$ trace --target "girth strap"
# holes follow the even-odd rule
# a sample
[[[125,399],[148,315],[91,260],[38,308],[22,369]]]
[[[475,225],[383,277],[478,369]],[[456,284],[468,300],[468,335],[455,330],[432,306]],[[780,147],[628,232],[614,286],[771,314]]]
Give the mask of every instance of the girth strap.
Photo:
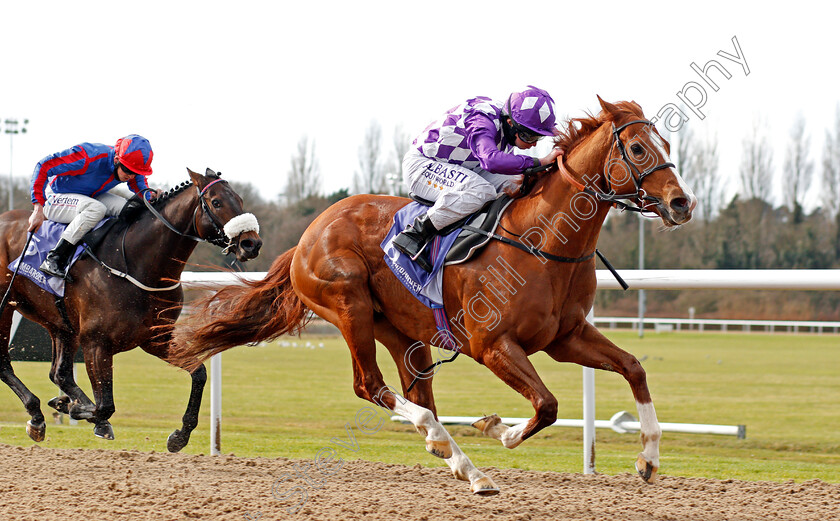
[[[559,262],[572,263],[578,263],[587,261],[591,259],[595,256],[595,252],[581,257],[573,258],[554,255],[532,247],[529,247],[521,243],[494,233],[488,232],[469,225],[463,225],[463,229],[486,236],[517,248],[529,253],[545,257],[545,258]]]

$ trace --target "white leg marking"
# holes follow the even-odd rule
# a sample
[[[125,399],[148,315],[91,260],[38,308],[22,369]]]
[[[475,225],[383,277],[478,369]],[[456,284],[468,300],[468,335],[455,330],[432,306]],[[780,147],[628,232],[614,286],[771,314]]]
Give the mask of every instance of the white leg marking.
[[[397,397],[393,411],[407,419],[413,424],[418,432],[426,437],[427,440],[440,441],[445,441],[449,437],[443,426],[435,419],[434,415],[430,410],[415,404],[405,398]]]
[[[637,402],[637,409],[639,414],[640,428],[643,445],[643,450],[640,455],[647,461],[656,467],[659,467],[659,441],[661,437],[661,431],[653,403],[642,404]]]
[[[522,434],[529,422],[523,422],[507,429],[501,437],[501,441],[506,448],[513,449],[522,443]]]
[[[452,454],[443,458],[455,477],[460,480],[469,481],[471,485],[471,491],[476,494],[489,495],[498,493],[499,489],[492,480],[476,468],[472,462],[457,445],[443,426],[434,417],[431,411],[413,403],[404,398],[397,396],[393,412],[402,416],[412,422],[419,433],[426,435],[427,449],[429,451],[429,442],[436,442],[436,447],[447,447]]]

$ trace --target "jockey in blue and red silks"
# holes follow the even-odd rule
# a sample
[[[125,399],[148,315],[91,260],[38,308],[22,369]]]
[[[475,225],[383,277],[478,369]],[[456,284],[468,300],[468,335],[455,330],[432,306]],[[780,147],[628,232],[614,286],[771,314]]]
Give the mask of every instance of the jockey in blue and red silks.
[[[511,192],[521,186],[524,171],[529,168],[552,163],[562,152],[556,148],[543,158],[512,154],[514,148],[526,150],[532,148],[541,137],[555,135],[554,101],[545,90],[530,86],[523,91],[512,93],[504,104],[485,97],[475,97],[448,111],[442,118],[428,126],[415,141],[403,161],[403,174],[411,192],[436,203],[395,238],[392,244],[401,252],[409,256],[429,273],[432,268],[431,262],[422,255],[426,246],[441,229],[477,211],[503,191]]]
[[[132,193],[136,193],[148,188],[146,176],[151,175],[153,152],[148,140],[138,135],[132,134],[118,140],[114,147],[102,144],[83,143],[61,152],[45,157],[35,167],[30,186],[31,198],[34,208],[29,220],[29,231],[33,232],[38,229],[45,219],[68,224],[58,243],[40,266],[42,272],[65,279],[68,262],[80,239],[106,216],[117,216]],[[127,183],[130,192],[116,188],[122,182]],[[146,196],[150,199],[156,197],[160,192],[156,190]]]

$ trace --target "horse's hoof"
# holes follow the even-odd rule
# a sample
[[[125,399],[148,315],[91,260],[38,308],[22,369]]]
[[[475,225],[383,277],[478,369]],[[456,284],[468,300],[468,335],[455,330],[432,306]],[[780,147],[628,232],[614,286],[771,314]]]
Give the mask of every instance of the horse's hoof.
[[[65,395],[52,398],[48,403],[49,406],[59,412],[65,414],[69,414],[69,408],[71,401],[70,396]]]
[[[651,484],[655,482],[657,478],[658,467],[654,466],[640,455],[635,463],[635,467],[640,476],[646,483]]]
[[[472,426],[478,429],[483,433],[487,434],[489,429],[501,423],[501,418],[497,414],[493,414],[484,417],[473,423]]]
[[[94,407],[87,406],[74,402],[69,408],[68,412],[71,418],[77,420],[87,420],[92,418],[94,411]]]
[[[188,436],[184,436],[181,430],[177,429],[172,433],[171,433],[167,439],[167,448],[169,452],[174,453],[178,452],[182,449],[188,444],[189,438]]]
[[[114,432],[112,427],[110,423],[104,422],[95,425],[94,430],[94,435],[99,438],[109,440],[114,440]]]
[[[485,476],[475,481],[471,486],[471,490],[474,494],[484,496],[490,496],[498,494],[500,490],[490,477]]]
[[[441,441],[427,440],[426,445],[426,450],[432,455],[443,459],[447,459],[452,457],[453,452],[450,444],[447,440]]]
[[[26,427],[26,431],[29,436],[32,440],[36,442],[40,442],[45,439],[46,423],[42,422],[39,424],[33,424],[31,420],[27,422]]]

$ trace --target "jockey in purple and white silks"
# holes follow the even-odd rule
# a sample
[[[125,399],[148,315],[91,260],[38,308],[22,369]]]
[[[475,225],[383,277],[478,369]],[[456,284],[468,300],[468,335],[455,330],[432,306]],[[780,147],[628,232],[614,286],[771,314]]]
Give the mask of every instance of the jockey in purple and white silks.
[[[30,191],[34,208],[29,220],[29,231],[33,232],[38,229],[45,219],[68,224],[58,243],[49,253],[40,267],[41,271],[53,276],[65,278],[69,260],[81,238],[106,216],[117,216],[130,196],[148,188],[146,177],[152,174],[151,164],[153,152],[148,140],[141,136],[132,134],[118,140],[114,147],[102,144],[83,143],[61,152],[45,157],[36,166],[31,180]],[[121,193],[114,189],[125,182],[131,192],[125,190]],[[153,195],[146,195],[151,198],[160,194],[159,190],[153,190]]]
[[[504,104],[485,97],[475,97],[450,110],[440,119],[434,122],[416,139],[403,161],[403,173],[411,193],[436,203],[395,238],[393,244],[400,251],[409,256],[425,270],[431,272],[431,263],[422,254],[426,246],[441,229],[477,211],[501,192],[516,190],[522,181],[522,173],[528,168],[552,163],[561,152],[556,148],[543,158],[512,154],[514,147],[525,150],[532,148],[541,137],[555,135],[554,101],[546,91],[529,85],[524,91],[512,93]]]

